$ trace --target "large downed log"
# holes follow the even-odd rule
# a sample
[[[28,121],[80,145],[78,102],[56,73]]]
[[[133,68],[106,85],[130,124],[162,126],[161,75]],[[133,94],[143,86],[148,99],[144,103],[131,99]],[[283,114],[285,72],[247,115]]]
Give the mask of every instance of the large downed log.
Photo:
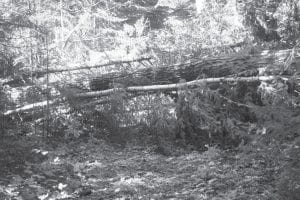
[[[290,50],[270,51],[263,51],[253,54],[247,54],[230,55],[214,58],[206,58],[193,62],[155,68],[144,68],[132,73],[112,73],[104,74],[98,77],[94,78],[90,81],[90,89],[94,91],[106,90],[114,87],[115,83],[121,84],[127,87],[130,86],[137,86],[169,84],[178,83],[180,80],[191,81],[201,78],[213,78],[231,76],[237,76],[242,77],[255,76],[259,74],[260,69],[264,69],[263,75],[276,75],[284,73],[291,74],[300,67],[300,57],[294,49],[288,49]]]
[[[99,97],[106,96],[112,94],[116,92],[120,92],[125,91],[130,93],[143,92],[159,91],[176,90],[183,88],[194,86],[201,86],[201,84],[217,83],[224,82],[249,82],[264,81],[268,81],[273,80],[277,78],[281,78],[285,79],[285,78],[277,76],[256,76],[252,77],[227,77],[211,78],[199,79],[187,82],[183,82],[179,83],[162,85],[156,85],[138,86],[134,86],[122,88],[116,88],[99,91],[95,91],[83,93],[75,94],[74,97],[80,98]]]

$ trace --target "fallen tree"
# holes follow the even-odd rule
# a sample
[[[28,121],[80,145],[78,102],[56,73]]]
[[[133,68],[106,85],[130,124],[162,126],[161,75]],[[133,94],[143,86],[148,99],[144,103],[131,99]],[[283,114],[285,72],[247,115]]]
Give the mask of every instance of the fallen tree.
[[[248,82],[265,81],[269,81],[279,79],[287,80],[288,79],[283,77],[277,76],[257,76],[253,77],[230,77],[210,78],[200,79],[188,82],[184,82],[180,83],[163,85],[136,86],[124,88],[117,88],[109,89],[101,91],[95,91],[76,94],[71,95],[69,94],[68,98],[85,98],[102,97],[110,95],[117,92],[121,92],[125,91],[129,93],[136,93],[140,92],[143,93],[148,92],[163,91],[183,89],[189,87],[201,87],[201,85],[205,84],[227,82]],[[29,111],[47,106],[47,100],[42,102],[38,102],[33,104],[26,105],[22,107],[4,112],[3,115],[7,116],[12,114]],[[53,106],[59,102],[59,98],[55,100],[49,101],[49,106]],[[108,102],[106,99],[102,103]]]
[[[300,57],[295,49],[288,49],[290,50],[268,51],[260,51],[262,52],[252,54],[248,53],[242,53],[234,55],[230,55],[213,58],[207,58],[187,63],[168,66],[145,68],[130,73],[124,72],[104,74],[95,78],[90,81],[90,87],[92,91],[106,90],[114,87],[115,83],[121,84],[127,87],[132,86],[159,85],[172,84],[180,82],[180,80],[191,81],[201,78],[213,78],[233,76],[244,77],[248,77],[260,75],[278,75],[283,74],[290,75],[299,70],[300,61]]]
[[[90,98],[107,96],[116,92],[120,92],[125,91],[129,93],[139,93],[161,91],[176,90],[187,87],[201,87],[201,84],[206,84],[226,82],[245,82],[268,81],[276,79],[288,80],[289,75],[297,74],[300,70],[300,58],[295,49],[272,51],[264,51],[253,54],[247,54],[231,55],[215,58],[208,58],[198,61],[158,68],[145,68],[132,73],[116,73],[106,74],[91,81],[91,89],[96,91],[87,92],[70,94],[72,95],[66,98]],[[44,101],[35,103],[11,110],[5,112],[4,115],[10,115],[15,113],[28,111],[46,106]],[[259,73],[259,68],[263,68],[263,73]],[[55,102],[49,102],[49,105],[55,105]],[[136,60],[137,63],[143,60]],[[54,71],[56,72],[63,72],[62,71]]]
[[[138,86],[134,86],[123,88],[114,88],[100,91],[96,91],[88,92],[84,93],[74,94],[74,97],[81,98],[96,97],[100,97],[109,95],[114,93],[117,92],[125,91],[130,93],[141,92],[161,91],[172,90],[177,90],[181,88],[184,88],[194,86],[201,86],[201,84],[217,83],[222,82],[247,82],[266,81],[275,80],[273,79],[281,78],[287,80],[287,79],[282,77],[276,76],[256,76],[252,77],[229,77],[211,78],[199,79],[192,81],[179,83],[162,85],[156,85]]]

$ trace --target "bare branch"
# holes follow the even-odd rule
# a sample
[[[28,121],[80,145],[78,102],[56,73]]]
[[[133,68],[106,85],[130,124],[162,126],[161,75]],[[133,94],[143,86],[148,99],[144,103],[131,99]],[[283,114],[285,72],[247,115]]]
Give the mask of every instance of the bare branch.
[[[19,108],[13,110],[9,110],[3,113],[4,116],[13,115],[11,114],[20,113],[26,111],[28,111],[36,109],[42,108],[47,106],[47,101],[41,101],[43,102],[32,103],[34,104],[29,104]],[[50,100],[49,105],[52,105],[58,102],[56,101],[51,101]]]
[[[121,64],[126,63],[131,63],[140,62],[144,60],[148,61],[152,59],[153,58],[147,57],[143,57],[145,58],[141,58],[130,60],[122,60],[110,61],[106,63],[92,66],[83,66],[75,68],[65,69],[50,69],[49,68],[48,73],[58,73],[74,71],[79,70],[91,69],[95,68],[99,68],[108,66]],[[46,74],[47,72],[43,70],[44,71],[33,71],[33,75],[34,74],[38,76],[42,76]]]

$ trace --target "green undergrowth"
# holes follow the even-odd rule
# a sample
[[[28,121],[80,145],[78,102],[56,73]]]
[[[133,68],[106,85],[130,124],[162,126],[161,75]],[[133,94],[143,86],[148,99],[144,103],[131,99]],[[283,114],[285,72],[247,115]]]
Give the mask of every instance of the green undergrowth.
[[[46,200],[67,199],[89,200],[112,199],[211,199],[215,200],[270,199],[295,199],[299,193],[299,155],[299,140],[295,140],[284,146],[273,143],[263,148],[257,143],[248,144],[232,150],[221,150],[216,147],[208,147],[208,150],[202,153],[194,151],[182,151],[181,154],[167,156],[157,153],[154,147],[127,146],[122,149],[114,147],[103,141],[92,138],[65,143],[64,142],[46,143],[40,138],[29,139],[28,137],[20,141],[10,138],[3,138],[0,147],[1,160],[0,181],[0,199],[14,199],[27,200],[42,199]]]

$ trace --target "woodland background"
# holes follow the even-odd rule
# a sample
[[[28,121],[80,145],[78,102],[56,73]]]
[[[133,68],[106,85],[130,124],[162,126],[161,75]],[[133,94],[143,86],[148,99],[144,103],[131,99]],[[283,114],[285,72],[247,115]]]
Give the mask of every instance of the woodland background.
[[[225,0],[33,0],[0,0],[0,123],[1,127],[0,166],[0,198],[5,199],[214,199],[297,199],[300,194],[299,132],[300,128],[300,87],[299,68],[300,2],[296,0],[259,0],[247,1]],[[171,84],[180,84],[168,89]],[[196,84],[188,85],[196,79]]]

